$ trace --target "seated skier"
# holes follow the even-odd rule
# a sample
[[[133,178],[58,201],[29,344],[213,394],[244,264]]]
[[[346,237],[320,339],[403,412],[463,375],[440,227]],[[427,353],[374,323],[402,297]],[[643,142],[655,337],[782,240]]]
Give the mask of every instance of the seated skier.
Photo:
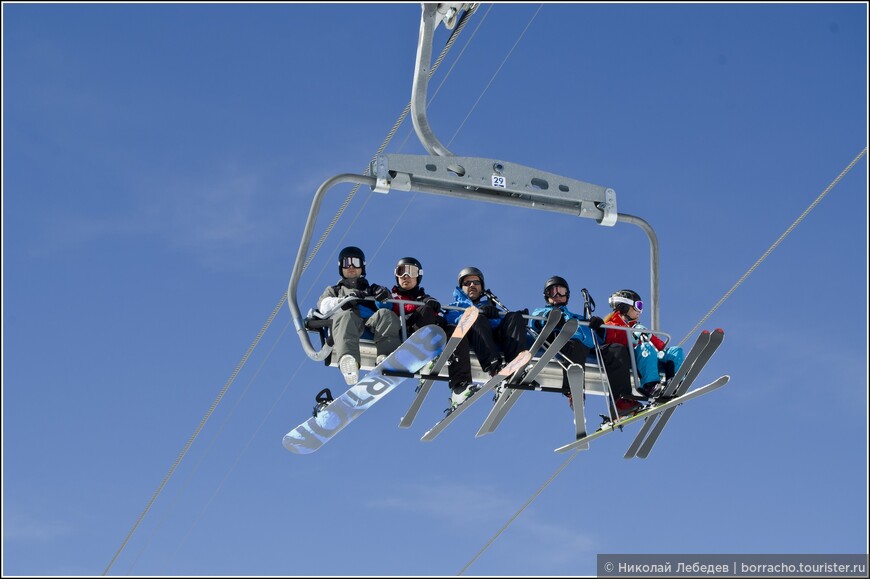
[[[453,292],[454,300],[450,305],[464,309],[473,305],[479,309],[481,313],[462,342],[467,342],[477,355],[481,368],[492,377],[506,365],[506,361],[513,360],[519,353],[527,348],[526,325],[523,316],[528,310],[507,312],[503,318],[485,285],[483,273],[477,267],[466,267],[458,274],[458,285]],[[452,393],[451,398],[451,408],[455,408],[474,393],[470,361],[470,357],[459,354],[457,364],[451,364],[448,368]],[[463,312],[458,310],[448,310],[445,317],[450,324],[455,325]]]
[[[685,356],[681,347],[670,347],[655,335],[647,332],[638,332],[633,334],[637,341],[634,351],[641,386],[639,390],[644,396],[651,398],[660,394],[666,381],[673,377],[682,364]],[[605,324],[643,330],[647,328],[638,322],[643,309],[643,303],[639,295],[632,290],[619,290],[609,297],[609,303],[613,311],[604,318]],[[607,330],[605,342],[621,344],[628,347],[627,332],[619,330]]]
[[[543,292],[544,300],[547,305],[536,309],[532,312],[533,316],[546,318],[551,310],[558,309],[562,311],[562,320],[557,326],[552,336],[561,329],[565,321],[575,318],[581,321],[587,321],[585,316],[570,311],[567,306],[570,296],[570,291],[568,283],[565,279],[559,276],[553,276],[546,281]],[[570,340],[559,351],[571,362],[585,366],[587,358],[594,344],[591,330],[586,325],[581,325]],[[569,398],[569,404],[573,403],[568,383],[567,371],[563,370],[562,393]],[[534,319],[529,319],[529,327],[539,333],[543,328],[543,321]]]
[[[563,312],[563,321],[573,318],[589,322],[589,328],[581,324],[575,334],[560,351],[572,362],[585,366],[588,356],[595,346],[593,330],[599,330],[604,321],[600,317],[580,315],[570,311],[567,306],[570,296],[570,289],[567,281],[559,276],[552,276],[544,285],[544,296],[547,306],[532,311],[534,316],[547,316],[552,309],[557,308]],[[628,414],[637,409],[638,405],[636,401],[625,399],[631,390],[630,381],[631,364],[627,348],[617,345],[608,345],[599,340],[602,361],[612,390],[616,399],[616,413],[621,416]],[[568,397],[569,404],[573,409],[573,401],[568,384],[567,371],[563,371],[562,393]],[[530,326],[539,331],[542,322],[538,320],[530,320]]]
[[[412,257],[405,257],[398,260],[394,273],[397,284],[392,288],[393,310],[400,317],[404,311],[406,328],[409,335],[418,329],[427,325],[436,324],[446,330],[447,326],[446,320],[440,314],[442,305],[435,298],[427,294],[421,285],[423,277],[423,270],[420,261]],[[423,305],[403,302],[422,302]]]
[[[401,344],[399,319],[392,310],[390,303],[384,303],[392,297],[388,288],[367,282],[364,253],[358,247],[348,246],[341,250],[338,260],[339,271],[341,278],[337,284],[326,288],[318,301],[318,310],[324,314],[335,308],[346,296],[355,298],[343,304],[341,309],[331,315],[334,346],[333,355],[337,356],[339,368],[349,386],[358,382],[360,363],[360,338],[366,329],[373,333],[377,354],[377,364],[382,361]]]

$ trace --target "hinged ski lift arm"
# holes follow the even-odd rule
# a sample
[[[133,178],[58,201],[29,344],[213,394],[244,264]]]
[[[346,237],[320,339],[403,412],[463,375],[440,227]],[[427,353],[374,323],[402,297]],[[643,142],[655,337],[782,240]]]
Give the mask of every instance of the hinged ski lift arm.
[[[435,28],[443,21],[447,29],[453,29],[460,11],[469,9],[474,4],[460,3],[423,3],[419,38],[412,90],[411,107],[411,115],[414,128],[424,147],[431,155],[448,156],[453,155],[436,137],[429,124],[426,110],[428,82],[431,69],[432,50]]]

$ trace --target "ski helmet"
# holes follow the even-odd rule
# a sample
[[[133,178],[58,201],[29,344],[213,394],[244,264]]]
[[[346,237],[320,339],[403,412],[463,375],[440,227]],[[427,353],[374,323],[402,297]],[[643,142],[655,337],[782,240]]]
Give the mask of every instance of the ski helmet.
[[[338,257],[338,265],[339,275],[343,278],[344,276],[342,270],[345,259],[352,258],[358,258],[360,263],[359,267],[361,268],[361,277],[365,277],[366,273],[365,263],[365,256],[363,252],[360,248],[353,246],[349,246],[342,249]]]
[[[479,277],[481,282],[481,286],[482,291],[485,290],[485,285],[484,276],[482,272],[478,268],[474,267],[466,267],[459,272],[458,279],[458,285],[461,289],[462,285],[463,279],[468,276],[475,275]]]
[[[570,298],[570,289],[567,281],[563,278],[559,276],[554,276],[549,278],[545,284],[543,291],[544,298],[546,302],[548,297],[547,293],[550,287],[557,286],[563,286],[567,291],[566,298]]]
[[[643,303],[639,294],[638,294],[632,290],[620,290],[611,295],[609,299],[609,304],[613,310],[620,312],[622,314],[626,314],[631,306],[634,306],[637,310],[642,311],[643,307]]]
[[[397,284],[398,284],[401,272],[404,269],[412,278],[416,278],[418,288],[422,282],[423,272],[421,263],[416,258],[410,257],[404,257],[398,261],[394,272]]]

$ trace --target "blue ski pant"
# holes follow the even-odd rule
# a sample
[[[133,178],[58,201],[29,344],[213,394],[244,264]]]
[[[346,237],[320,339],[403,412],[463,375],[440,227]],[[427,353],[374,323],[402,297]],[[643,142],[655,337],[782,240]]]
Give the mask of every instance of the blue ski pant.
[[[657,349],[650,342],[639,342],[635,347],[635,353],[637,368],[641,385],[660,381],[660,373],[665,373],[669,380],[679,369],[685,357],[681,347],[669,347],[662,351],[663,356],[659,358]]]

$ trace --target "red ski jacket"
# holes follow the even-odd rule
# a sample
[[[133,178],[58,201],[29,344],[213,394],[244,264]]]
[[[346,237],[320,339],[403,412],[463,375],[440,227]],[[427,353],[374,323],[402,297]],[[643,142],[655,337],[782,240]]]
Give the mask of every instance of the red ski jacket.
[[[603,319],[605,324],[624,327],[637,328],[638,330],[647,329],[636,320],[630,321],[617,311],[613,311]],[[607,330],[605,336],[605,343],[617,343],[628,346],[626,331],[616,330]],[[658,351],[663,351],[667,345],[661,339],[650,333],[650,341]]]

